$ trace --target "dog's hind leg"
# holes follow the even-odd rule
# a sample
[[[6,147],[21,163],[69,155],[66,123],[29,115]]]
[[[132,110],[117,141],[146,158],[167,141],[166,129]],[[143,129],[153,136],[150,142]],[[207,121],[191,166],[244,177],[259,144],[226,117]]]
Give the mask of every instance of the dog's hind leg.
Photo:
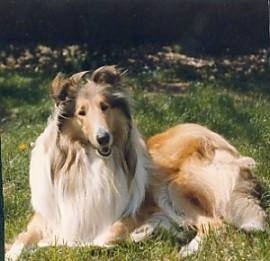
[[[183,221],[184,227],[196,229],[197,233],[196,235],[189,243],[186,239],[181,241],[185,241],[185,245],[182,246],[180,252],[180,256],[185,257],[196,253],[199,249],[202,240],[208,236],[210,230],[216,230],[222,226],[222,221],[215,213],[215,207],[214,196],[209,192],[205,186],[199,182],[194,179],[192,181],[179,179],[174,181],[168,186],[169,192],[168,194],[173,208],[176,213],[183,213],[181,217]],[[181,226],[181,222],[179,225]]]
[[[218,218],[213,218],[204,216],[200,216],[197,220],[197,224],[193,227],[196,229],[197,233],[195,237],[188,243],[186,245],[182,246],[179,253],[181,257],[186,257],[190,255],[195,254],[199,249],[202,241],[209,235],[210,231],[214,231],[214,232],[218,231],[219,228],[223,226],[222,220]]]
[[[203,238],[199,235],[196,235],[190,242],[182,247],[181,248],[179,253],[181,257],[186,257],[196,253],[199,250],[200,244]]]
[[[26,231],[19,234],[12,245],[10,249],[6,252],[5,256],[5,260],[8,260],[13,261],[18,259],[24,247],[30,246],[37,243],[42,237],[42,227],[43,221],[41,216],[37,213],[35,213],[28,224],[27,229]]]

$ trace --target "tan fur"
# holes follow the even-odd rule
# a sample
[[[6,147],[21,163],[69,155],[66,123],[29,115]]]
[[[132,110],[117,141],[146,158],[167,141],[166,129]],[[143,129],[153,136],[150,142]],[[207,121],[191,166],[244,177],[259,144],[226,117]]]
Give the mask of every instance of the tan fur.
[[[17,240],[22,242],[26,245],[37,243],[42,237],[42,232],[40,229],[40,224],[43,223],[42,217],[37,213],[35,213],[32,217],[30,221],[27,226],[27,230],[18,235],[18,236]]]
[[[148,149],[158,169],[153,175],[151,181],[151,189],[156,202],[165,213],[181,226],[185,225],[197,228],[199,236],[201,236],[208,233],[209,229],[217,229],[226,221],[246,230],[263,230],[265,223],[265,213],[259,205],[256,193],[258,184],[252,176],[251,172],[254,162],[252,158],[244,157],[231,145],[222,137],[206,128],[195,124],[180,124],[150,138],[147,142]],[[194,250],[192,246],[187,246],[186,250],[188,254]]]
[[[154,213],[160,212],[160,210],[153,200],[150,194],[146,194],[145,200],[144,201],[135,216],[125,217],[125,218],[114,223],[112,227],[111,228],[110,235],[108,239],[109,244],[111,243],[113,244],[120,240],[122,240],[130,238],[130,234],[137,228],[138,228],[153,216]]]

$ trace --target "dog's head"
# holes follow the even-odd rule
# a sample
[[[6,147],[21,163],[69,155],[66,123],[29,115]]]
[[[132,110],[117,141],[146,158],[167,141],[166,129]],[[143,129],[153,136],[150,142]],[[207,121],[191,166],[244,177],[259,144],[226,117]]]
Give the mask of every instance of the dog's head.
[[[87,71],[75,74],[70,77],[66,77],[62,74],[58,74],[53,81],[51,87],[51,94],[56,106],[56,115],[58,122],[59,132],[67,136],[72,140],[80,141],[84,144],[91,144],[96,150],[99,155],[103,157],[108,157],[111,153],[112,145],[120,145],[128,141],[131,124],[131,119],[130,108],[128,100],[120,85],[122,73],[114,66],[103,66],[91,73]]]

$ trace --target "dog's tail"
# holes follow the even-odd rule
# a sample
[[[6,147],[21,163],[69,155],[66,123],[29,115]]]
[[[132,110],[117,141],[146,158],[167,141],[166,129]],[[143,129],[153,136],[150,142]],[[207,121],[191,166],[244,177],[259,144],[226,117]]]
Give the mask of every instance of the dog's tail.
[[[233,224],[237,227],[246,231],[264,231],[266,223],[266,213],[260,205],[260,198],[262,193],[262,189],[254,177],[252,177],[250,171],[243,168],[240,172],[240,176],[239,180],[236,184],[232,193],[230,202],[228,206],[228,218],[227,216],[228,222]]]

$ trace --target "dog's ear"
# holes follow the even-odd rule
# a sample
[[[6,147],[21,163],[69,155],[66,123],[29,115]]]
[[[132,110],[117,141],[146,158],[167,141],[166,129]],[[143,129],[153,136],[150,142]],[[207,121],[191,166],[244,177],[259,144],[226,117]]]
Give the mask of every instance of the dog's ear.
[[[116,84],[120,81],[121,77],[123,74],[121,71],[116,68],[116,66],[112,65],[110,66],[103,66],[95,70],[92,75],[92,81],[99,84],[108,84],[112,85]]]
[[[60,73],[59,72],[53,80],[51,85],[50,94],[56,105],[58,105],[62,102],[66,101],[67,99],[72,97],[75,95],[76,91],[76,87],[72,80],[71,79],[66,77],[64,74]]]
[[[72,75],[70,78],[75,84],[83,84],[87,83],[88,80],[91,80],[91,75],[90,71],[83,71]]]

